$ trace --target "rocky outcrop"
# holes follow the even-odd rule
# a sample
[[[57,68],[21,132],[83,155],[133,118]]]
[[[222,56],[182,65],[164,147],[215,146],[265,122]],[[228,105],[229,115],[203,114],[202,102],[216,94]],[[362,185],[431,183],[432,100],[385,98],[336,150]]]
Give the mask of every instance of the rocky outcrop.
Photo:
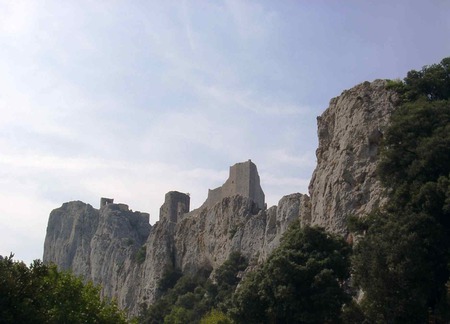
[[[44,247],[44,254],[43,258],[44,262],[55,262],[62,270],[71,269],[76,273],[82,275],[86,275],[90,274],[90,266],[91,242],[98,226],[99,218],[99,210],[95,209],[91,206],[79,201],[65,203],[59,208],[54,210],[50,213]]]
[[[225,197],[215,204],[205,203],[199,209],[189,212],[189,195],[173,191],[165,195],[166,200],[160,209],[160,220],[153,226],[148,225],[148,214],[130,211],[126,205],[114,204],[110,199],[98,210],[89,205],[79,202],[66,203],[51,213],[48,225],[44,251],[44,262],[53,262],[63,269],[72,269],[74,273],[103,286],[103,295],[116,298],[120,306],[129,309],[131,314],[136,314],[141,303],[152,303],[158,296],[158,282],[168,267],[178,269],[185,273],[195,273],[199,271],[212,271],[224,262],[232,251],[240,251],[250,262],[252,266],[264,260],[278,244],[282,235],[292,221],[299,219],[308,224],[310,213],[308,195],[294,194],[281,198],[279,205],[266,209],[260,209],[261,199],[257,202],[240,194]],[[254,185],[260,188],[258,180]],[[253,178],[259,180],[258,174]]]
[[[51,212],[48,224],[46,237],[44,245],[44,253],[43,260],[47,263],[55,263],[61,269],[66,270],[70,269],[76,274],[102,285],[102,293],[107,296],[114,296],[118,298],[120,305],[127,306],[137,301],[137,297],[127,294],[139,284],[138,279],[139,275],[136,258],[141,248],[148,238],[151,228],[149,221],[149,214],[129,211],[127,204],[106,204],[98,210],[89,205],[79,201],[74,202],[64,203],[61,207]]]
[[[398,97],[396,93],[385,89],[386,81],[376,79],[373,83],[365,82],[349,90],[344,91],[340,96],[332,99],[329,107],[318,119],[318,128],[319,146],[316,152],[317,160],[317,166],[313,174],[309,188],[311,199],[311,222],[324,227],[331,231],[345,235],[347,231],[346,220],[349,215],[363,215],[385,202],[380,184],[376,177],[379,146],[391,114],[395,108]]]
[[[230,168],[230,177],[223,186],[209,191],[208,198],[199,209],[189,212],[189,195],[173,191],[167,193],[160,211],[160,219],[153,227],[148,224],[149,214],[130,211],[126,205],[113,203],[113,199],[102,199],[99,210],[78,201],[64,204],[50,214],[44,250],[44,262],[55,262],[61,269],[72,269],[74,273],[103,286],[103,294],[117,299],[120,306],[129,309],[131,314],[136,314],[141,303],[152,303],[158,296],[158,282],[168,267],[178,269],[186,273],[194,273],[202,270],[213,271],[224,262],[232,251],[240,251],[250,262],[249,269],[264,261],[279,244],[282,236],[292,221],[299,219],[302,225],[315,224],[344,235],[347,233],[346,218],[351,214],[362,215],[384,202],[382,191],[375,175],[379,145],[398,97],[395,93],[385,90],[385,81],[378,80],[371,83],[366,82],[344,92],[338,97],[331,100],[330,106],[318,119],[319,147],[317,151],[317,165],[310,183],[309,191],[311,197],[297,193],[283,197],[276,206],[266,209],[256,167],[251,161],[239,163]]]

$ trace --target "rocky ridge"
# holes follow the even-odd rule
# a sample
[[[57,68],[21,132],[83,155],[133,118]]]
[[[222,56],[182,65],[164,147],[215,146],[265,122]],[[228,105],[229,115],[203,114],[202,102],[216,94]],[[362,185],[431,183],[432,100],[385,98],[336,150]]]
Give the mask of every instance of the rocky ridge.
[[[66,203],[50,214],[44,249],[44,262],[53,262],[63,269],[71,269],[75,273],[102,285],[104,295],[116,298],[120,306],[128,308],[131,314],[136,314],[141,303],[152,303],[158,296],[157,284],[167,267],[175,267],[184,272],[194,273],[203,269],[214,270],[226,260],[231,251],[239,251],[248,258],[251,267],[263,261],[278,245],[282,235],[293,220],[299,219],[303,225],[311,224],[323,226],[334,232],[347,234],[345,223],[349,214],[361,215],[384,202],[381,188],[375,177],[378,147],[391,113],[397,100],[395,93],[385,90],[385,81],[377,80],[371,83],[366,82],[344,92],[338,97],[331,100],[329,108],[318,118],[319,147],[317,151],[317,166],[313,174],[309,189],[310,196],[297,193],[283,197],[277,205],[267,209],[256,203],[250,192],[227,196],[213,205],[206,203],[196,210],[189,212],[189,200],[185,194],[174,192],[168,193],[158,222],[151,227],[148,222],[148,214],[130,211],[125,204],[115,204],[108,200],[99,210],[79,201]],[[260,181],[257,172],[251,178]],[[237,165],[247,165],[251,161]]]
[[[311,224],[322,226],[334,233],[347,234],[346,220],[349,215],[363,215],[384,203],[381,185],[376,177],[376,170],[379,146],[391,115],[399,99],[397,93],[385,89],[386,81],[382,80],[376,80],[371,83],[365,82],[345,91],[338,97],[332,99],[328,108],[318,119],[318,130],[319,146],[316,152],[317,164],[309,186],[309,192],[311,199]]]
[[[50,215],[44,249],[44,263],[54,262],[60,269],[68,269],[103,287],[102,293],[107,296],[116,298],[120,306],[129,309],[131,314],[137,314],[140,303],[152,303],[158,296],[158,282],[167,268],[176,268],[185,273],[195,273],[199,271],[212,271],[224,262],[232,251],[240,251],[254,266],[264,260],[276,246],[291,221],[301,218],[304,224],[309,223],[310,208],[308,196],[297,193],[282,198],[277,206],[262,210],[252,198],[239,194],[223,198],[211,207],[205,203],[199,209],[189,212],[189,196],[179,192],[168,192],[160,212],[160,220],[153,226],[149,225],[149,215],[145,213],[133,212],[125,204],[115,204],[109,199],[102,198],[100,210],[79,201],[65,203],[59,208],[52,211]],[[252,162],[243,162],[232,167],[247,165]],[[259,188],[259,179],[255,186]]]

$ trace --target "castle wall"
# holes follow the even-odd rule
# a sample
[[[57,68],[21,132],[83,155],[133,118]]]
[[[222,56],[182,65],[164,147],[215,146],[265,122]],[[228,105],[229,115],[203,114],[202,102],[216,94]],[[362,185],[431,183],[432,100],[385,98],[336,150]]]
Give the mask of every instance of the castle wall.
[[[216,204],[218,202],[222,200],[222,187],[220,187],[213,189],[209,189],[208,193],[207,204],[209,208],[210,208]]]
[[[250,165],[249,187],[249,197],[250,197],[255,201],[259,208],[264,209],[265,209],[265,195],[260,185],[260,178],[255,165],[252,162]]]
[[[166,219],[173,222],[177,222],[179,218],[184,214],[189,212],[190,204],[190,199],[189,195],[175,191],[171,191],[165,194],[165,200],[164,204],[160,207],[160,220]]]
[[[102,197],[100,200],[100,208],[108,204],[110,204],[114,203],[114,199],[110,198],[108,198]]]
[[[256,165],[249,160],[246,162],[238,163],[230,167],[229,177],[222,187],[211,190],[209,189],[207,203],[208,207],[212,207],[226,197],[231,197],[235,195],[240,195],[251,198],[261,210],[265,208],[265,196],[260,185],[260,179],[257,170]]]

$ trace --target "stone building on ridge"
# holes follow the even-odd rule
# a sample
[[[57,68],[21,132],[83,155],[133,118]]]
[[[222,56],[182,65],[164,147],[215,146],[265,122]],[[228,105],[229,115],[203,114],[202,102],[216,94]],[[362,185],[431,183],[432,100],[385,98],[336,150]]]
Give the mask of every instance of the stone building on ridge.
[[[260,184],[260,180],[256,166],[250,159],[246,162],[237,163],[230,167],[230,172],[229,177],[225,183],[222,186],[215,189],[209,190],[206,204],[209,208],[213,206],[224,198],[236,195],[240,195],[252,199],[256,204],[258,208],[263,209],[265,208],[265,196]]]

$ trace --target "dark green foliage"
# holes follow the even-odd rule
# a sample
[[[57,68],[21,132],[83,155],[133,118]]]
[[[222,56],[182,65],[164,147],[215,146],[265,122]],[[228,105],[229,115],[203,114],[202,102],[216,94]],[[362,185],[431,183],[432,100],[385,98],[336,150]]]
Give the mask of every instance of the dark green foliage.
[[[159,281],[158,284],[158,290],[159,294],[163,294],[169,290],[169,289],[174,287],[174,286],[177,282],[182,276],[182,272],[171,265],[167,265],[165,269],[163,276]]]
[[[233,311],[233,317],[239,323],[318,323],[335,322],[339,318],[343,304],[350,301],[350,297],[346,294],[342,286],[343,282],[349,278],[350,257],[350,248],[342,238],[326,233],[323,229],[312,227],[301,228],[298,222],[290,226],[279,246],[260,269],[248,275],[234,296],[235,309]]]
[[[410,71],[402,83],[391,83],[391,87],[399,92],[403,101],[391,118],[391,124],[385,135],[378,171],[379,176],[389,195],[389,201],[385,210],[374,212],[365,219],[352,225],[352,229],[366,234],[354,250],[355,281],[365,292],[365,297],[361,305],[370,321],[386,323],[425,323],[431,316],[439,322],[445,322],[448,317],[447,294],[446,284],[449,278],[450,242],[450,58],[445,58],[441,63],[424,68],[420,71]]]
[[[215,285],[217,287],[210,287],[215,290],[210,289],[210,292],[213,297],[215,302],[215,306],[224,311],[226,311],[230,307],[231,297],[240,281],[239,273],[243,271],[247,268],[248,264],[246,259],[238,252],[232,252],[229,257],[217,270],[214,277]]]
[[[421,100],[417,102],[405,104],[398,108],[391,118],[391,125],[385,135],[384,148],[379,166],[379,175],[384,185],[388,188],[395,188],[395,192],[405,191],[402,186],[407,186],[406,191],[410,193],[411,189],[418,189],[423,184],[430,181],[436,182],[440,176],[448,177],[450,170],[450,149],[450,103],[446,101],[429,102]]]
[[[394,81],[388,82],[388,87],[395,90],[400,94],[403,101],[406,102],[414,102],[421,98],[425,98],[432,101],[439,100],[448,100],[450,97],[450,57],[446,57],[438,64],[423,67],[421,71],[412,70],[408,72],[406,77],[403,83]]]
[[[359,304],[354,300],[353,300],[348,303],[344,305],[341,316],[341,319],[342,323],[349,324],[366,324],[370,323],[368,322],[364,313]]]
[[[378,212],[368,216],[371,225],[364,238],[355,248],[353,260],[355,271],[354,277],[357,284],[364,289],[365,295],[362,305],[368,317],[375,322],[390,323],[426,323],[429,308],[436,308],[440,303],[445,301],[445,284],[448,278],[448,273],[446,265],[446,251],[440,245],[444,238],[442,227],[431,217],[425,214],[415,215],[403,215]]]
[[[217,307],[225,309],[229,303],[231,296],[240,280],[237,276],[239,272],[246,268],[247,263],[240,253],[232,252],[225,263],[218,268],[214,277],[215,283],[208,279],[210,271],[200,271],[198,276],[187,275],[183,275],[172,267],[168,267],[158,286],[162,296],[153,304],[149,306],[143,305],[139,319],[139,323],[198,323],[208,312]]]
[[[128,246],[130,246],[134,244],[134,240],[130,238],[128,238],[125,240],[125,244]]]
[[[34,261],[30,268],[21,262],[14,262],[11,257],[0,258],[0,323],[126,323],[124,313],[117,308],[116,304],[100,299],[100,289],[90,283],[84,284],[81,279],[66,272],[58,272],[55,266],[48,266],[39,261]]]
[[[141,246],[134,256],[134,261],[139,264],[141,264],[145,261],[146,255],[146,246],[144,245],[142,246]]]
[[[232,322],[230,318],[224,313],[220,311],[213,309],[212,311],[203,316],[201,320],[200,319],[200,324],[232,324]]]

